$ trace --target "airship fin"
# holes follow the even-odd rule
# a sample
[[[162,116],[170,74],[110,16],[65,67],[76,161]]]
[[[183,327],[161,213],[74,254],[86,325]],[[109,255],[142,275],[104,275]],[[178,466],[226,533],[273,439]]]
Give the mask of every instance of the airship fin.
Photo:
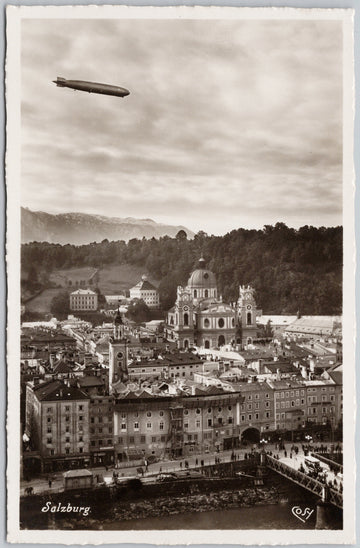
[[[53,83],[55,83],[57,86],[64,87],[66,86],[66,79],[61,77],[57,77],[57,80],[54,80]]]

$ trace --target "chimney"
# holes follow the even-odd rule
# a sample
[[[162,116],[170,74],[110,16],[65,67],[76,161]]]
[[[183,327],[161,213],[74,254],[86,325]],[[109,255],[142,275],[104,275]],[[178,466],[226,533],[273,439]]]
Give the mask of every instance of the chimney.
[[[304,379],[307,379],[307,370],[305,365],[302,365],[301,368],[301,374]]]
[[[276,380],[280,381],[281,379],[281,373],[279,368],[277,368],[276,373]]]

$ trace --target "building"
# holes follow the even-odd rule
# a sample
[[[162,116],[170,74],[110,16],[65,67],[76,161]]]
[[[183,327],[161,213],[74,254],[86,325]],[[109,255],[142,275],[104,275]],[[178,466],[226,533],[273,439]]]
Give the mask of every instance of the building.
[[[209,371],[210,369],[205,361],[191,353],[187,352],[182,353],[169,353],[155,359],[140,359],[129,363],[128,369],[129,373],[129,378],[134,379],[143,379],[153,377],[160,377],[166,379],[183,378],[192,379],[195,372],[200,372]],[[214,362],[209,362],[212,366],[211,370],[218,369],[218,363]]]
[[[128,351],[129,347],[128,340],[125,335],[125,328],[119,309],[114,320],[113,335],[109,341],[109,393],[111,394],[116,393],[116,386],[129,380],[128,365]]]
[[[25,431],[31,442],[33,449],[39,452],[42,462],[43,471],[52,471],[64,469],[71,467],[81,467],[90,462],[89,443],[89,396],[76,387],[59,380],[40,383],[35,381],[27,383],[26,392],[26,426]]]
[[[332,429],[337,428],[342,419],[342,385],[335,382],[330,378],[329,380],[324,378],[315,380],[281,380],[267,381],[273,390],[274,398],[275,414],[274,429],[279,430],[300,430],[310,423],[317,425],[330,425]]]
[[[342,318],[338,316],[302,316],[286,327],[285,332],[288,336],[293,336],[313,338],[337,336],[341,333]]]
[[[63,474],[64,482],[64,490],[69,491],[67,490],[91,488],[93,485],[93,473],[88,470],[85,469],[81,470],[69,470]]]
[[[251,343],[256,336],[256,305],[254,297],[254,290],[249,286],[239,286],[239,299],[236,305],[224,304],[218,294],[215,275],[209,270],[205,268],[205,262],[202,257],[199,261],[198,268],[191,273],[186,287],[178,286],[175,305],[168,313],[165,328],[165,335],[169,341],[176,342],[179,348],[188,348],[194,345],[207,349],[216,348],[237,343]]]
[[[241,438],[243,442],[246,439],[254,442],[259,441],[260,437],[273,429],[274,419],[274,413],[273,392],[270,386],[265,382],[249,382],[236,385],[244,398],[244,400],[240,407],[240,420]]]
[[[98,307],[98,295],[93,291],[89,289],[78,289],[70,294],[70,310],[75,311],[96,311]]]
[[[102,396],[98,395],[90,399],[89,413],[90,417],[89,436],[91,463],[95,466],[106,465],[110,466],[114,464],[113,424],[114,408],[113,398],[108,395]]]
[[[240,405],[243,400],[241,393],[226,393],[222,390],[211,386],[208,390],[199,390],[193,395],[182,397],[160,396],[152,396],[143,392],[140,396],[130,393],[115,401],[114,432],[116,457],[117,461],[122,462],[135,457],[154,455],[159,457],[182,456],[203,451],[225,450],[238,447],[240,430]]]
[[[143,275],[141,280],[133,287],[130,290],[130,299],[136,299],[143,300],[148,307],[154,309],[159,308],[160,302],[159,298],[159,294],[155,286],[150,282],[148,280],[146,275]]]

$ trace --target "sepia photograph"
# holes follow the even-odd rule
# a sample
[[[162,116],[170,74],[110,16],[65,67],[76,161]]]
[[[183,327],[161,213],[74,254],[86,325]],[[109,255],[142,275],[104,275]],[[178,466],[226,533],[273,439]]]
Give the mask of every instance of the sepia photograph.
[[[171,8],[111,6],[15,7],[7,7],[6,105],[7,109],[7,150],[8,406],[8,538],[9,542],[97,543],[124,542],[240,544],[259,543],[350,543],[354,540],[355,268],[353,137],[353,11],[348,9]]]

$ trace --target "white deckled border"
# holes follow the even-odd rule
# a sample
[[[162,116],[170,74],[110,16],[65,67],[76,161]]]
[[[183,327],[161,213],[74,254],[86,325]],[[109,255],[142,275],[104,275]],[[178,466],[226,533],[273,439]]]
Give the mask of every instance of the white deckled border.
[[[353,20],[354,10],[345,9],[248,8],[208,7],[149,7],[109,6],[7,6],[6,102],[7,116],[7,141],[6,164],[7,194],[7,258],[8,304],[7,356],[8,370],[8,415],[7,419],[8,445],[8,541],[13,543],[96,544],[120,543],[185,544],[313,544],[351,544],[355,542],[355,410],[355,271],[354,180],[353,153],[354,98]],[[20,144],[21,126],[20,103],[20,52],[22,19],[42,19],[72,18],[105,19],[201,19],[282,20],[290,19],[307,20],[341,20],[343,24],[344,55],[343,140],[343,151],[344,283],[343,314],[344,370],[344,444],[346,451],[344,458],[344,531],[295,530],[287,531],[274,530],[158,531],[33,531],[19,529],[19,450],[21,437],[19,399],[20,373],[20,228]]]

